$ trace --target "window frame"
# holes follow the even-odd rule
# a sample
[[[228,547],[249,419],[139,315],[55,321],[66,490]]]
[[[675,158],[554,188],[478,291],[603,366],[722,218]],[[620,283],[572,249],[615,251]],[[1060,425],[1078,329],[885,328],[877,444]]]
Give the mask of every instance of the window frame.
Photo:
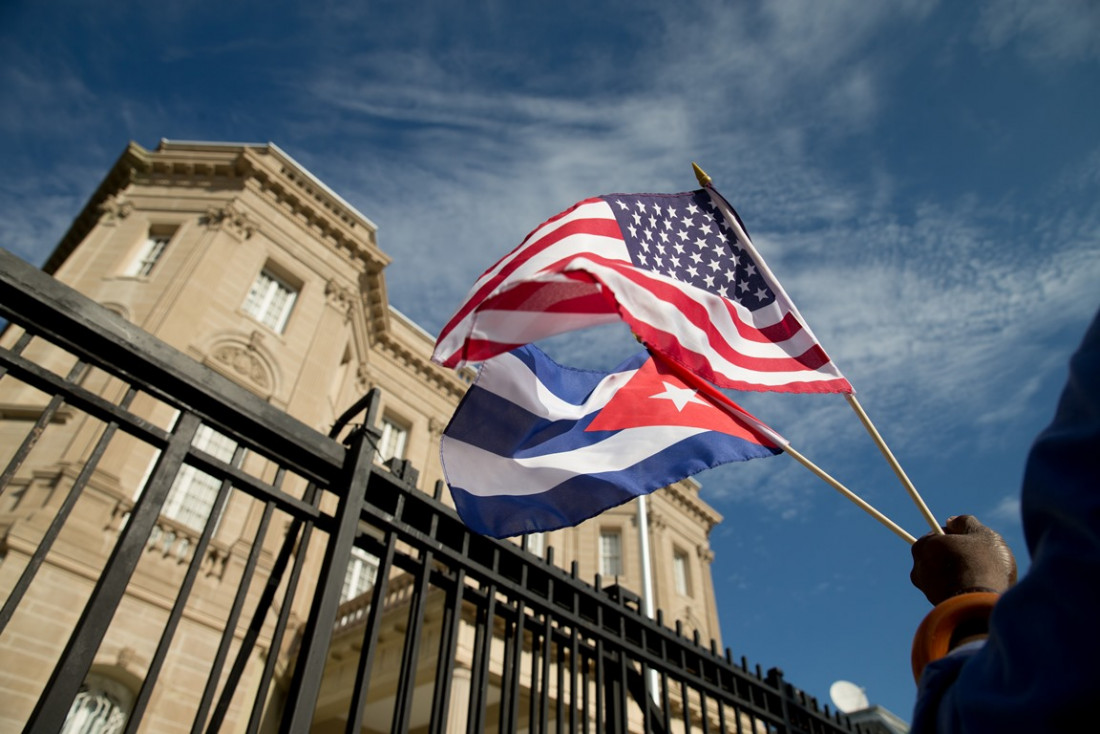
[[[59,734],[112,734],[123,731],[130,718],[136,697],[134,691],[116,678],[93,670],[86,677],[70,708]]]
[[[241,311],[251,318],[279,334],[284,333],[301,291],[301,283],[286,275],[269,261],[262,267],[253,280],[241,306]],[[276,299],[281,297],[281,303]]]
[[[339,603],[342,604],[369,592],[375,585],[380,564],[380,560],[375,556],[360,548],[353,546],[350,553],[341,591]]]
[[[545,552],[546,544],[546,532],[537,532],[535,533],[529,533],[524,535],[524,544],[526,551],[542,559]]]
[[[218,509],[214,505],[222,480],[185,463],[177,474],[161,508],[160,515],[180,524],[199,533]],[[199,427],[192,441],[191,446],[227,463],[231,463],[239,445],[236,441],[203,422]],[[214,519],[215,524],[220,521],[220,516]],[[243,452],[239,461],[243,461]]]
[[[162,260],[168,246],[175,235],[176,227],[169,228],[155,225],[149,227],[144,239],[131,255],[121,273],[121,276],[140,279],[150,277]]]
[[[400,419],[390,415],[383,415],[380,421],[380,427],[382,431],[375,450],[375,461],[381,465],[386,465],[392,458],[405,459],[412,427]],[[396,440],[396,446],[389,445]]]
[[[688,553],[679,547],[673,547],[673,568],[674,588],[679,595],[689,597],[693,597],[692,574],[690,563],[690,557]]]
[[[623,558],[623,536],[621,528],[601,528],[599,532],[598,561],[601,578],[617,578],[623,576],[624,565]],[[613,537],[615,547],[611,553],[607,541],[611,541]]]

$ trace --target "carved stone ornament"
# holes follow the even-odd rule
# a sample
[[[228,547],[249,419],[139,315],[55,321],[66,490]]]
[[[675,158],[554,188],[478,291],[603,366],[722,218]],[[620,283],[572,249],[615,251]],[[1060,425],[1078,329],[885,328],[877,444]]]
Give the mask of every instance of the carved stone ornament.
[[[212,206],[206,211],[205,222],[210,228],[221,228],[241,240],[250,238],[254,232],[258,230],[258,226],[245,211],[240,208],[235,202],[231,201],[220,208]]]
[[[428,425],[430,434],[434,440],[441,436],[447,425],[442,421],[433,416],[429,418]]]
[[[358,364],[356,375],[356,387],[361,392],[366,392],[371,386],[371,371],[369,365],[365,362]]]
[[[707,564],[713,563],[715,556],[714,552],[708,547],[701,545],[697,546],[697,554],[701,561]]]
[[[127,199],[120,194],[115,193],[106,199],[98,205],[98,210],[104,223],[113,223],[118,220],[126,218],[133,210],[133,204]]]
[[[272,387],[270,378],[262,361],[256,353],[252,344],[247,347],[237,344],[223,344],[216,348],[212,355],[213,359],[228,367],[257,386],[269,391]]]
[[[345,313],[350,309],[354,301],[354,296],[351,290],[341,285],[334,280],[329,280],[326,284],[325,294],[327,302],[339,311]]]

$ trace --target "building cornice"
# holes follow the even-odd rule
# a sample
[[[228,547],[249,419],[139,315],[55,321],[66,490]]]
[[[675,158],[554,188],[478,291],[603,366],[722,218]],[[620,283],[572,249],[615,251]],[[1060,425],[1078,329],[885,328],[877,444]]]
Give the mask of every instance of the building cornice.
[[[309,230],[313,236],[328,243],[351,258],[362,261],[368,272],[380,272],[392,259],[378,248],[376,237],[377,227],[369,220],[345,203],[307,171],[272,145],[259,148],[245,148],[241,155],[241,164],[244,169],[246,185],[274,203],[294,220]]]
[[[708,535],[713,527],[722,521],[723,516],[698,496],[698,483],[689,478],[671,485],[661,492],[662,496],[680,507],[690,515],[698,519],[704,526]],[[691,486],[686,485],[690,482]]]
[[[131,142],[101,182],[51,254],[42,268],[46,273],[54,274],[83,240],[104,214],[103,207],[111,208],[111,202],[117,202],[116,195],[133,181],[138,169],[146,165],[146,157],[149,152],[135,143]]]
[[[274,144],[231,144],[196,142],[178,142],[163,140],[153,152],[132,141],[100,184],[44,266],[45,272],[54,273],[104,214],[104,208],[117,209],[117,195],[132,183],[170,184],[176,187],[214,187],[231,190],[250,190],[272,202],[292,220],[349,257],[363,262],[376,292],[382,269],[392,261],[377,245],[375,224],[340,197]]]
[[[430,350],[431,336],[404,315],[389,308],[383,271],[392,260],[376,244],[376,225],[274,144],[223,143],[162,140],[154,151],[131,141],[111,168],[42,269],[53,274],[103,217],[124,218],[133,208],[126,189],[134,184],[229,191],[251,191],[311,233],[313,238],[362,263],[359,282],[370,340],[393,360],[413,370],[442,394],[456,401],[466,391],[472,372],[456,373],[433,364],[422,352]],[[264,227],[232,200],[220,209],[206,211],[206,218],[219,226],[241,223],[246,235]],[[412,343],[392,329],[391,318],[396,320],[425,344]]]

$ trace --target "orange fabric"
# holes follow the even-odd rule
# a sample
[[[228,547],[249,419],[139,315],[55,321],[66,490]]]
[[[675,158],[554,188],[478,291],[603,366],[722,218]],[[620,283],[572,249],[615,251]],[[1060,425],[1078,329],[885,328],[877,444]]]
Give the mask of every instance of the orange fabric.
[[[942,602],[933,608],[919,626],[914,637],[911,658],[912,668],[915,680],[919,683],[921,673],[927,664],[944,656],[949,652],[952,635],[957,626],[964,622],[980,619],[988,619],[996,602],[999,598],[999,594],[988,592],[972,592],[958,595]]]

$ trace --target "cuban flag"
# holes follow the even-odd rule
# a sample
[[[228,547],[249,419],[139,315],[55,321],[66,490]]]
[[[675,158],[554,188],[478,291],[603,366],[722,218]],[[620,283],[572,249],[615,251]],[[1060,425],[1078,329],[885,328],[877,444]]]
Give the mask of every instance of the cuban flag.
[[[609,373],[574,369],[557,364],[535,346],[527,345],[486,361],[443,434],[441,445],[442,464],[458,513],[469,527],[482,534],[500,538],[573,526],[608,509],[719,464],[778,454],[787,441],[720,393],[679,368],[642,351]]]

